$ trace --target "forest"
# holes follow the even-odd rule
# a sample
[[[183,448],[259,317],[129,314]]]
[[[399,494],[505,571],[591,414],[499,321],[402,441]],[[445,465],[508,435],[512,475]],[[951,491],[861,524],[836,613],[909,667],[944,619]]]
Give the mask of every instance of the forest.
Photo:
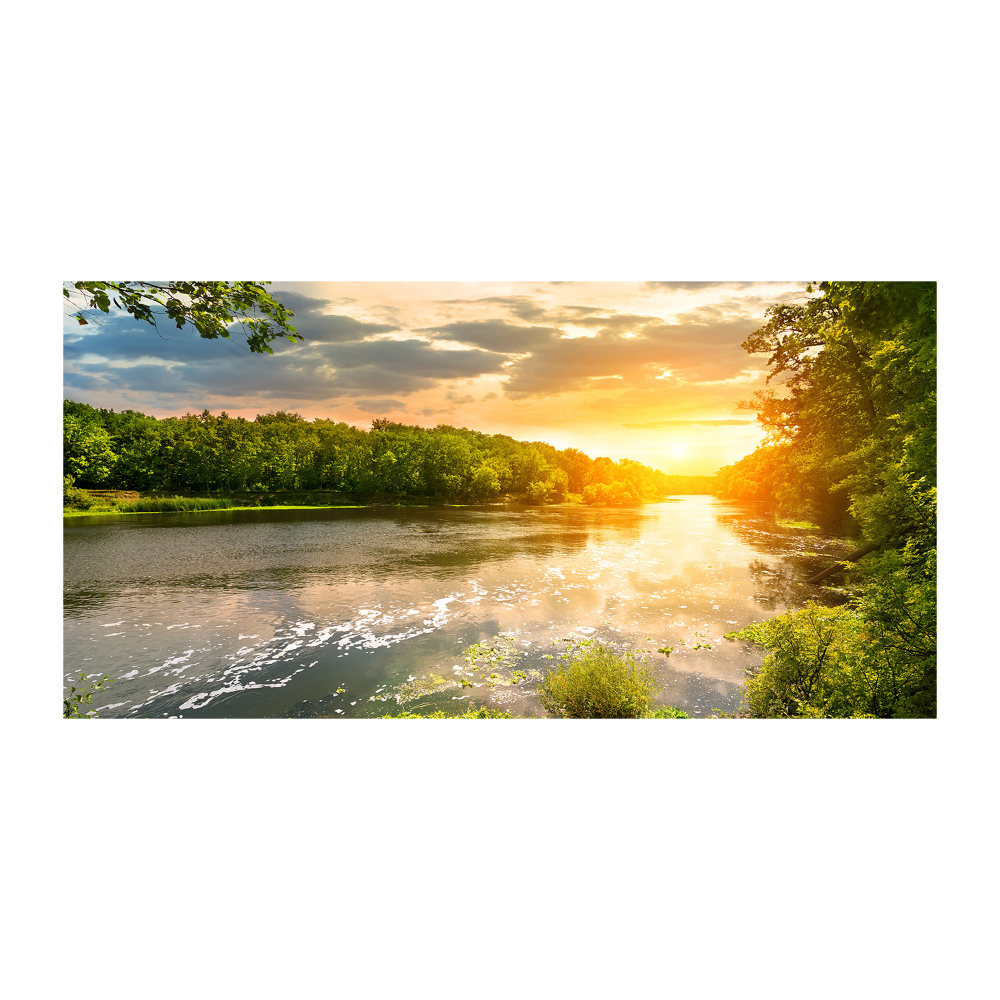
[[[160,419],[130,410],[117,412],[67,400],[64,404],[64,490],[69,504],[85,489],[223,495],[228,492],[334,491],[359,499],[377,497],[483,502],[513,499],[539,504],[575,501],[590,504],[642,503],[673,493],[709,493],[713,482],[708,476],[672,476],[628,459],[591,458],[573,447],[560,450],[545,442],[519,442],[510,437],[441,425],[429,430],[377,418],[369,431],[326,419],[306,420],[296,413],[280,411],[259,415],[253,420],[208,412]]]
[[[771,651],[759,672],[746,685],[747,710],[751,716],[808,717],[927,717],[936,715],[936,282],[823,282],[816,287],[822,294],[803,305],[782,303],[769,306],[766,323],[742,344],[748,353],[768,356],[768,386],[740,405],[755,411],[768,439],[753,453],[718,471],[714,491],[720,498],[761,502],[785,514],[813,521],[826,530],[861,541],[850,564],[854,585],[849,603],[828,609],[813,604],[736,633]]]

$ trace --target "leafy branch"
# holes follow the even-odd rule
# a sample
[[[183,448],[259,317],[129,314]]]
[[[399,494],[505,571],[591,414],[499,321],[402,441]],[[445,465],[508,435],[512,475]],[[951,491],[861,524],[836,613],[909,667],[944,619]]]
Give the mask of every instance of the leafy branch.
[[[179,330],[190,322],[204,339],[230,338],[230,326],[239,324],[251,352],[273,354],[269,343],[281,335],[293,343],[304,339],[289,322],[294,313],[269,294],[266,288],[270,281],[219,282],[175,281],[171,282],[134,281],[130,282],[78,281],[63,283],[63,297],[72,302],[74,292],[82,295],[84,306],[72,314],[82,326],[92,322],[83,314],[87,309],[109,314],[112,305],[136,319],[150,323],[158,331],[157,316],[166,316]]]

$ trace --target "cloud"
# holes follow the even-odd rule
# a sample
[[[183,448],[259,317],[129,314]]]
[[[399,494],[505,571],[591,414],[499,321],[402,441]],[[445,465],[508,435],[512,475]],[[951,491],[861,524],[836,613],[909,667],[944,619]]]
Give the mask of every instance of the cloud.
[[[463,299],[437,300],[444,305],[478,305],[483,303],[502,306],[515,315],[522,319],[530,321],[542,318],[546,313],[546,309],[533,300],[530,296],[516,295],[514,296],[494,296],[475,299]]]
[[[554,340],[536,346],[530,357],[517,360],[510,368],[504,391],[511,398],[553,395],[572,389],[594,388],[596,381],[620,376],[616,386],[603,382],[602,388],[656,388],[663,396],[672,389],[662,377],[668,371],[673,379],[699,383],[731,379],[760,364],[747,356],[739,345],[760,322],[748,317],[711,323],[689,320],[685,323],[646,325],[635,338],[626,338],[609,329],[604,329],[594,337]]]
[[[421,328],[415,332],[436,334],[436,339],[449,340],[482,348],[491,351],[520,354],[530,352],[545,342],[562,336],[562,331],[555,327],[519,326],[498,320],[457,322],[435,327]]]
[[[169,337],[160,337],[152,327],[125,316],[112,316],[86,336],[68,339],[64,347],[68,387],[97,389],[97,385],[80,381],[101,373],[108,391],[138,391],[173,395],[184,402],[191,394],[269,399],[322,400],[353,395],[376,398],[408,394],[433,387],[443,380],[501,373],[507,355],[483,350],[440,350],[419,339],[294,344],[275,340],[273,356],[252,354],[244,345],[223,339],[205,340],[187,327]],[[127,367],[112,367],[108,362],[125,362]]]
[[[505,355],[483,350],[438,350],[420,339],[386,340],[338,345],[327,352],[330,363],[338,369],[357,369],[370,367],[385,371],[433,379],[474,378],[484,374],[499,372],[507,359]]]
[[[617,333],[634,331],[650,324],[663,324],[662,317],[621,313],[611,313],[601,316],[587,314],[600,312],[601,310],[579,307],[571,307],[565,311],[571,315],[563,317],[563,321],[575,326],[593,328],[612,331]]]
[[[359,399],[354,404],[356,408],[364,412],[373,412],[378,413],[405,409],[405,404],[401,401],[393,399]]]
[[[754,420],[726,419],[708,420],[669,420],[640,423],[625,423],[620,426],[632,429],[654,429],[675,426],[689,426],[693,425],[714,426],[734,426],[755,424]]]
[[[64,378],[64,385],[68,388],[91,389],[97,389],[102,387],[102,381],[94,376],[80,373],[68,372]]]
[[[648,281],[643,283],[643,290],[698,290],[721,287],[732,288],[746,288],[764,284],[768,284],[772,282],[750,281]]]
[[[374,334],[400,330],[400,325],[365,322],[349,316],[329,314],[324,311],[333,302],[313,298],[291,291],[275,292],[275,297],[295,312],[292,323],[296,328],[296,332],[304,337],[307,344],[313,342],[328,343],[360,340]]]

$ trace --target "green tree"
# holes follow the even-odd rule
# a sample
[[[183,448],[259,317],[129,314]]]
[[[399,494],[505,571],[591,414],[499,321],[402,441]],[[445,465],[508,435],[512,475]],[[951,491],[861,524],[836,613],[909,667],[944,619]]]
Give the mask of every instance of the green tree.
[[[99,424],[68,412],[64,417],[64,476],[68,475],[79,481],[96,484],[106,479],[117,459],[112,447],[111,435]]]
[[[817,286],[822,295],[803,305],[781,304],[768,308],[767,322],[742,345],[748,352],[766,354],[779,390],[768,387],[744,405],[755,410],[770,442],[717,475],[719,495],[744,499],[764,499],[828,528],[862,535],[866,542],[855,554],[860,591],[850,607],[825,611],[814,608],[770,620],[743,633],[771,651],[759,674],[747,684],[751,714],[795,716],[934,716],[936,709],[936,285],[932,282],[825,282]],[[809,582],[819,582],[836,565]]]
[[[270,342],[282,335],[291,342],[304,340],[290,323],[293,313],[268,293],[265,287],[271,282],[249,281],[224,282],[187,281],[149,282],[76,281],[63,283],[63,296],[72,303],[82,297],[83,305],[73,313],[81,326],[90,323],[83,311],[96,310],[108,314],[112,305],[136,318],[157,327],[157,317],[169,319],[180,330],[189,321],[205,339],[230,338],[230,327],[238,322],[251,352],[273,354]]]
[[[818,287],[824,294],[803,305],[783,303],[767,309],[767,322],[742,344],[748,352],[768,355],[768,386],[740,406],[755,410],[769,442],[751,459],[720,471],[720,486],[728,491],[744,482],[743,493],[772,501],[831,530],[851,530],[853,519],[868,540],[888,540],[912,529],[921,500],[913,502],[912,489],[925,493],[936,486],[936,284],[920,282],[824,282]]]

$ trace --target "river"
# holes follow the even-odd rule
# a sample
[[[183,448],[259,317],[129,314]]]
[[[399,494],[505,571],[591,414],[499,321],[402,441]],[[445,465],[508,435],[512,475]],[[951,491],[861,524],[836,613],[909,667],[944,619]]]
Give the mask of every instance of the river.
[[[677,706],[698,718],[737,708],[743,669],[760,662],[762,653],[723,634],[813,600],[837,599],[800,581],[841,552],[834,539],[780,526],[758,510],[701,496],[685,496],[634,508],[538,507],[389,507],[119,515],[66,519],[64,537],[64,681],[67,688],[83,672],[113,678],[92,702],[101,717],[144,718],[375,717],[400,710],[462,712],[471,704],[497,706],[524,718],[545,716],[534,694],[538,677],[555,662],[571,637],[649,651],[662,691],[656,701]],[[520,655],[515,667],[484,672],[471,670],[462,652],[501,633]]]

